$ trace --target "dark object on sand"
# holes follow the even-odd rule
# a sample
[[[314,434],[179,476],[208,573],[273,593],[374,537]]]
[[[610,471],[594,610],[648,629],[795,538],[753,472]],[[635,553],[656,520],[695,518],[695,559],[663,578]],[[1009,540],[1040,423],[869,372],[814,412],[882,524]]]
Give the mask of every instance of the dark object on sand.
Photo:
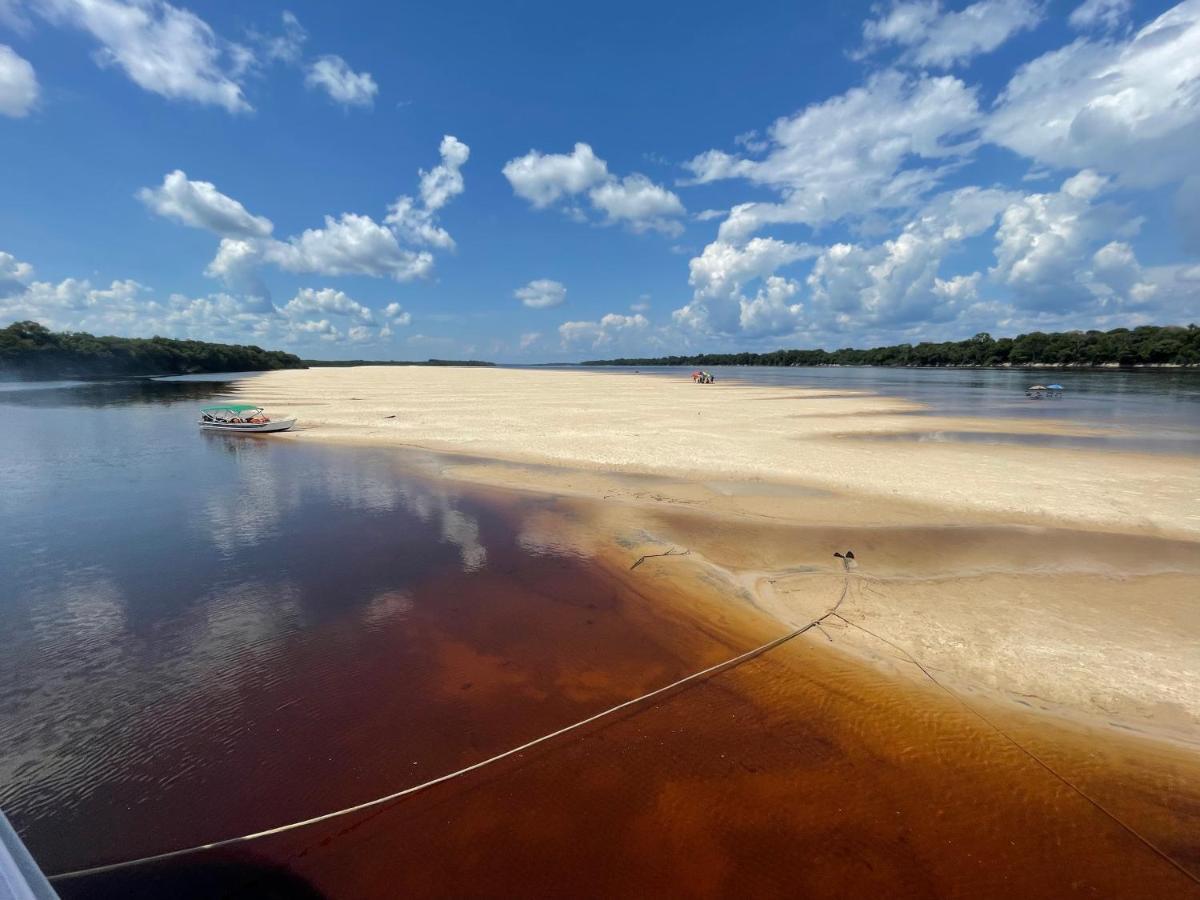
[[[847,559],[851,560],[856,559],[853,550],[847,550],[845,554],[836,551],[833,555],[837,558]]]

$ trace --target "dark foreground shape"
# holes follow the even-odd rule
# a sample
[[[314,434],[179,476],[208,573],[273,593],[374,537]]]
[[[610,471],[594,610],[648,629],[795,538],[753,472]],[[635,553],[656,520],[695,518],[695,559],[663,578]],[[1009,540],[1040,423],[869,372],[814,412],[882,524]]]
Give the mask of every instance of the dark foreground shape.
[[[301,877],[283,868],[248,860],[216,860],[191,863],[172,861],[76,878],[56,880],[53,885],[63,900],[159,900],[166,897],[175,900],[242,900],[325,900],[324,896]]]

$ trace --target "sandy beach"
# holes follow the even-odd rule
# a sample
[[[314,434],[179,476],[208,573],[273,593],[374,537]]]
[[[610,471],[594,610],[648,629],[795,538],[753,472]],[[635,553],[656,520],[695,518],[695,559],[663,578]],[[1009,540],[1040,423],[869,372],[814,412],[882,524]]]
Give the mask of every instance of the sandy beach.
[[[658,376],[610,373],[421,367],[362,367],[273,372],[244,383],[245,396],[301,419],[290,439],[390,444],[599,471],[670,475],[696,480],[763,480],[805,485],[850,495],[883,498],[968,514],[1000,514],[1005,520],[1037,524],[1069,523],[1123,532],[1193,536],[1200,533],[1200,472],[1192,459],[1015,446],[881,442],[872,438],[918,431],[974,431],[1088,436],[1099,432],[1067,423],[917,416],[918,404],[866,394],[722,383],[706,387]]]
[[[1200,594],[1200,466],[1183,457],[995,444],[872,442],[872,436],[931,430],[1088,435],[1089,429],[1063,422],[916,415],[918,404],[866,394],[724,383],[706,387],[658,376],[613,373],[404,367],[364,367],[275,372],[240,384],[246,397],[301,419],[286,440],[390,445],[436,451],[438,474],[463,480],[590,501],[592,527],[573,532],[583,552],[601,552],[615,538],[643,553],[684,546],[691,552],[678,566],[698,568],[781,625],[796,625],[820,613],[841,582],[831,550],[856,548],[855,586],[848,606],[860,628],[840,627],[836,647],[919,680],[918,662],[963,693],[980,692],[1014,705],[1199,745],[1200,620],[1190,599]]]

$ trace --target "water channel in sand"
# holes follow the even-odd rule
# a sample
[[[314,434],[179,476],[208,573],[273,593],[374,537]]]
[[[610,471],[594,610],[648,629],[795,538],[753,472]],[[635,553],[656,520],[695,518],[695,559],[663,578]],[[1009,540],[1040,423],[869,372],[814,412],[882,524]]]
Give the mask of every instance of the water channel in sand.
[[[136,385],[14,393],[5,398],[0,554],[4,580],[0,627],[8,662],[0,676],[0,802],[48,872],[134,857],[276,825],[385,794],[502,750],[752,647],[781,629],[698,560],[654,559],[630,572],[632,559],[703,526],[628,512],[614,525],[585,501],[461,485],[439,478],[436,457],[374,449],[327,448],[196,434],[191,412],[221,385]],[[225,852],[57,884],[64,896],[264,896],[501,895],[792,894],[1185,896],[1194,883],[954,697],[831,651],[817,634],[650,706],[401,803]],[[1200,870],[1196,841],[1200,787],[1193,758],[1158,745],[1063,728],[995,710],[996,721],[1183,864]],[[830,561],[810,601],[819,611],[862,585]]]

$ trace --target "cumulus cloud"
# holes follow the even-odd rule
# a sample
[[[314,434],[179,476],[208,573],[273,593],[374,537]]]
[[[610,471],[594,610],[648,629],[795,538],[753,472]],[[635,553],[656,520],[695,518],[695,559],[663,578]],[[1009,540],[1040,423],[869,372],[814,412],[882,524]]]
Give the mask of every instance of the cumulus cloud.
[[[310,88],[323,90],[334,101],[344,106],[368,107],[372,106],[379,87],[369,72],[355,73],[342,57],[335,55],[323,55],[308,66],[304,83]]]
[[[736,178],[775,190],[781,197],[780,203],[754,202],[735,205],[721,227],[720,238],[729,241],[742,241],[765,225],[775,223],[799,223],[817,227],[851,216],[862,216],[878,210],[914,207],[976,145],[967,134],[979,124],[980,114],[974,90],[953,76],[913,77],[891,70],[873,75],[866,84],[776,121],[767,131],[768,150],[761,159],[712,149],[692,159],[687,165],[698,184]]]
[[[1036,26],[1042,18],[1041,7],[1032,0],[980,0],[958,11],[943,12],[937,0],[898,0],[886,8],[876,7],[876,18],[868,19],[863,26],[864,54],[890,44],[905,48],[903,59],[918,66],[946,68],[965,63],[975,56],[994,50],[1016,33]]]
[[[435,215],[448,201],[464,191],[464,183],[461,168],[469,158],[469,147],[454,137],[446,134],[440,145],[441,163],[428,172],[420,170],[420,203],[407,195],[400,196],[389,208],[389,213],[385,220],[399,236],[411,243],[426,245],[450,250],[456,245],[447,231],[436,224]]]
[[[1132,0],[1086,0],[1069,15],[1069,22],[1072,27],[1081,30],[1093,29],[1114,30],[1124,24],[1128,17],[1132,6]]]
[[[1019,69],[999,96],[983,132],[989,140],[1049,166],[1074,169],[1089,167],[1118,175],[1124,185],[1146,187],[1169,182],[1195,173],[1196,146],[1200,145],[1200,97],[1195,86],[1200,82],[1200,2],[1187,0],[1158,17],[1127,39],[1114,41],[1081,39],[1036,59]]]
[[[26,116],[34,107],[39,97],[39,87],[33,66],[7,45],[0,44],[0,115],[18,118]]]
[[[86,279],[67,278],[57,282],[32,280],[33,267],[0,250],[0,322],[31,319],[55,329],[147,337],[152,335],[243,342],[250,340],[266,344],[296,345],[315,340],[321,342],[366,341],[389,337],[393,325],[407,325],[411,317],[394,302],[378,313],[341,291],[330,288],[302,288],[285,304],[280,307],[261,297],[219,293],[194,298],[175,293],[162,300],[153,290],[131,279],[115,280],[102,287]]]
[[[502,171],[515,193],[540,210],[566,200],[565,213],[582,223],[588,221],[587,214],[571,199],[585,193],[594,211],[601,215],[602,224],[624,224],[637,233],[656,231],[673,236],[682,232],[684,226],[677,220],[687,213],[677,195],[638,173],[619,178],[609,173],[606,162],[597,157],[589,144],[577,142],[571,154],[544,154],[536,150],[507,162]]]
[[[442,140],[439,149],[442,162],[429,171],[420,170],[420,192],[425,208],[431,211],[439,210],[451,199],[464,191],[464,184],[461,168],[469,160],[470,151],[468,146],[452,135],[445,135]]]
[[[397,302],[391,302],[385,308],[383,314],[385,319],[389,325],[402,326],[407,326],[411,324],[412,318],[411,314],[404,310],[403,306]]]
[[[95,57],[102,66],[117,66],[140,88],[171,99],[181,99],[221,107],[235,114],[251,110],[239,81],[253,55],[249,48],[221,39],[207,23],[191,12],[158,0],[127,2],[120,0],[43,0],[38,9],[53,23],[73,26],[87,32],[101,45]]]
[[[1147,298],[1149,287],[1139,287],[1141,270],[1128,243],[1110,240],[1115,236],[1131,236],[1141,223],[1130,219],[1122,206],[1097,201],[1110,185],[1108,179],[1088,169],[1064,181],[1058,192],[1029,194],[1006,207],[996,232],[996,265],[988,271],[992,279],[1013,289],[1014,302],[1022,306],[1072,308],[1100,299],[1115,301]]]
[[[376,277],[389,277],[397,281],[406,281],[426,276],[433,270],[434,258],[430,252],[402,247],[394,230],[373,220],[370,216],[344,212],[340,217],[325,215],[323,227],[309,229],[284,241],[270,240],[260,243],[259,258],[289,272],[334,275],[366,275]]]
[[[656,184],[643,175],[635,174],[621,179],[608,180],[589,191],[589,197],[594,207],[604,213],[608,223],[626,222],[634,232],[653,230],[672,236],[679,236],[684,228],[677,218],[686,214],[683,204],[675,194]]]
[[[557,281],[549,279],[537,279],[514,291],[514,297],[522,302],[525,307],[540,309],[556,307],[562,305],[565,301],[567,290],[563,284]]]
[[[0,251],[0,300],[24,290],[25,285],[32,277],[34,273],[32,265],[19,260],[11,253]]]
[[[382,224],[366,214],[343,213],[339,216],[325,215],[323,225],[282,240],[272,237],[273,225],[269,219],[249,213],[240,202],[220,192],[212,183],[191,180],[180,170],[168,174],[159,188],[144,188],[137,194],[150,209],[160,215],[213,232],[222,238],[215,256],[205,273],[222,279],[233,289],[267,296],[257,271],[267,263],[289,272],[328,275],[365,275],[405,281],[430,275],[435,256],[422,246],[449,249],[455,245],[449,234],[436,223],[435,213],[464,188],[460,169],[469,156],[469,147],[448,134],[441,142],[442,163],[429,172],[420,171],[421,203],[404,194],[394,202]]]
[[[562,323],[558,329],[563,349],[570,349],[583,347],[593,349],[624,344],[646,337],[650,328],[650,323],[644,316],[637,314],[631,316],[610,312],[597,321],[571,321]]]
[[[156,188],[143,188],[137,192],[138,198],[157,214],[193,227],[202,228],[223,236],[264,237],[272,233],[273,225],[269,219],[249,213],[241,203],[223,194],[210,182],[189,180],[185,172],[177,169],[164,176],[162,185]]]
[[[532,150],[524,156],[513,159],[506,163],[502,171],[515,193],[528,201],[536,208],[545,208],[567,195],[579,194],[608,177],[606,162],[597,158],[589,145],[581,142],[576,144],[571,154],[545,154]]]
[[[291,319],[303,319],[314,315],[329,314],[351,317],[365,323],[373,323],[374,317],[370,309],[351,298],[342,291],[329,288],[319,289],[303,288],[281,309],[282,314]]]

